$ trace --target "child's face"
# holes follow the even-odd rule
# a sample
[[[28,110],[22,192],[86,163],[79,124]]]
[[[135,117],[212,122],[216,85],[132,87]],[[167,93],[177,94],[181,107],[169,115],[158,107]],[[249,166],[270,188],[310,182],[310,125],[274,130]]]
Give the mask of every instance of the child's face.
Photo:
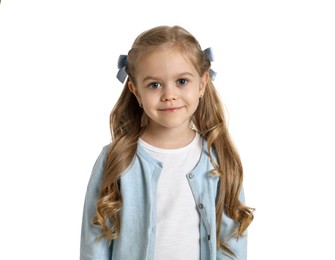
[[[149,127],[178,128],[181,130],[188,128],[191,116],[193,115],[199,103],[199,97],[203,95],[208,79],[208,72],[201,77],[191,62],[184,57],[180,52],[173,49],[158,49],[151,53],[142,60],[135,76],[136,83],[136,87],[130,81],[129,88],[134,94],[142,105],[145,112],[149,118]]]

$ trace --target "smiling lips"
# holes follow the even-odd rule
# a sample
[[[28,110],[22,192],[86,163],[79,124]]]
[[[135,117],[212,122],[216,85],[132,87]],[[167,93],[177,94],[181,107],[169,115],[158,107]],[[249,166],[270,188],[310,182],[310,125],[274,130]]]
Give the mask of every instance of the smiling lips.
[[[169,108],[158,109],[159,111],[166,112],[173,112],[178,110],[182,108],[183,107],[167,107]]]

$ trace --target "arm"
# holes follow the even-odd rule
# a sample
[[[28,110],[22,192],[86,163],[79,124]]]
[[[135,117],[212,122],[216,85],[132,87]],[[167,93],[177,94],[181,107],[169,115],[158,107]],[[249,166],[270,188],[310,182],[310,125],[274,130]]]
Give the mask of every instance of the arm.
[[[234,259],[239,260],[247,260],[247,233],[242,236],[237,238],[236,237],[232,237],[232,238],[228,240],[227,245],[234,253],[236,257],[235,258],[225,253],[220,249],[218,249],[217,256],[217,260],[230,260]],[[230,218],[223,212],[222,221],[221,231],[220,235],[221,239],[223,238],[227,238],[231,233],[239,224]],[[242,189],[239,198],[242,203],[246,202],[245,201],[244,194],[244,190]]]
[[[111,260],[112,245],[113,244],[109,245],[109,240],[103,239],[98,242],[97,239],[101,235],[101,231],[100,227],[93,224],[93,219],[95,215],[96,209],[96,203],[99,193],[101,184],[103,179],[104,169],[105,160],[107,151],[107,147],[105,147],[96,161],[94,165],[90,179],[88,184],[86,193],[83,213],[81,234],[80,255],[80,260]]]

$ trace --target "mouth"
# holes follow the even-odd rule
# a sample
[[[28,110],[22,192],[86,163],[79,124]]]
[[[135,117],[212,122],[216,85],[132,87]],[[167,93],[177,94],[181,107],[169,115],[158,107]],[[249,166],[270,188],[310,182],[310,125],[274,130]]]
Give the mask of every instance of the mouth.
[[[179,110],[183,107],[170,107],[166,108],[158,109],[158,111],[167,112],[174,112]]]

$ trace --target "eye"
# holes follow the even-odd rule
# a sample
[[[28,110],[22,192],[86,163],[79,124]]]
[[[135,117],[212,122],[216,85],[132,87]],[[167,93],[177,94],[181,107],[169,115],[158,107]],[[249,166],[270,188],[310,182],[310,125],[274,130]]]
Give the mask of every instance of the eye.
[[[158,82],[153,82],[149,84],[148,83],[148,87],[152,89],[156,89],[161,87],[161,84]]]
[[[177,80],[178,85],[184,86],[185,84],[186,86],[189,81],[188,79],[182,78]]]

